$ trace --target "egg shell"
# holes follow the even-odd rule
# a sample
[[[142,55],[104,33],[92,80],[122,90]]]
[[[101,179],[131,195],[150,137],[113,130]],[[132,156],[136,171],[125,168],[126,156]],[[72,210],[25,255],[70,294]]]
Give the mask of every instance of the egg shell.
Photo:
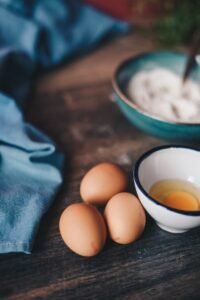
[[[109,233],[112,240],[120,244],[127,244],[132,242],[139,238],[143,231],[145,227],[146,221],[146,215],[142,206],[137,198],[133,195],[129,193],[120,193],[111,198],[107,204],[104,211],[104,215],[106,220]]]
[[[128,180],[126,175],[124,171],[117,165],[112,163],[108,163],[104,162],[106,163],[101,163],[95,166],[86,173],[81,182],[80,189],[80,194],[83,200],[88,203],[95,204],[106,204],[109,199],[113,196],[118,193],[126,190],[128,184]]]
[[[63,212],[60,218],[59,227],[61,236],[67,246],[74,252],[82,256],[93,256],[99,253],[103,247],[105,243],[106,239],[106,228],[105,223],[103,217],[96,208],[84,203],[76,203],[67,207]]]

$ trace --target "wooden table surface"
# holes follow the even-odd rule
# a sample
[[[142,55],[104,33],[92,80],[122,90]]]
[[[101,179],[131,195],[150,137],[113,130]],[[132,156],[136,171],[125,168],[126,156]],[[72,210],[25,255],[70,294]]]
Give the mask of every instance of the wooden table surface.
[[[150,148],[167,142],[150,137],[131,126],[111,100],[111,77],[116,65],[123,59],[139,52],[155,49],[155,43],[148,35],[144,36],[136,30],[133,34],[110,41],[88,55],[49,72],[38,79],[35,87],[28,114],[28,120],[44,131],[56,141],[66,156],[65,176],[62,188],[54,203],[42,220],[33,250],[32,255],[18,254],[8,254],[0,256],[0,299],[17,300],[42,299],[59,299],[76,300],[139,299],[143,300],[170,299],[199,299],[200,287],[200,228],[184,234],[174,235],[160,230],[149,217],[144,234],[137,242],[124,246],[108,241],[104,249],[97,257],[91,258],[80,257],[69,251],[61,239],[58,228],[58,223],[61,212],[68,204],[80,201],[79,190],[80,181],[85,172],[96,163],[103,161],[113,161],[123,166],[130,175],[133,165],[140,154]]]

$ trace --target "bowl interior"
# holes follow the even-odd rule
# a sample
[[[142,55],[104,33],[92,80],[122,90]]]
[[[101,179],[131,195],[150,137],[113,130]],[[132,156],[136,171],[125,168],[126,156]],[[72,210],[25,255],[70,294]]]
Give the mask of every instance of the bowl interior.
[[[166,179],[175,179],[186,180],[191,182],[200,187],[200,151],[189,148],[170,147],[165,149],[153,150],[143,155],[138,162],[138,178],[141,185],[147,194],[148,193],[152,185],[158,181]]]
[[[135,75],[138,72],[142,70],[151,70],[159,67],[168,69],[182,76],[185,66],[187,58],[185,54],[173,51],[161,51],[159,52],[153,52],[141,54],[127,60],[123,63],[119,67],[116,72],[115,79],[119,89],[127,98],[129,98],[126,91],[129,82],[131,77]],[[193,80],[200,81],[200,66],[196,63],[190,76]]]

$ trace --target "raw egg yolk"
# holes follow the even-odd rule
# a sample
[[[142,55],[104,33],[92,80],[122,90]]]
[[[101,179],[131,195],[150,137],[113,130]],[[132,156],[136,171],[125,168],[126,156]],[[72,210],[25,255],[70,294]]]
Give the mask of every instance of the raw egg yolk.
[[[182,191],[177,191],[169,194],[164,200],[164,204],[172,208],[189,211],[195,211],[199,209],[199,207],[198,200],[192,195],[186,192]]]

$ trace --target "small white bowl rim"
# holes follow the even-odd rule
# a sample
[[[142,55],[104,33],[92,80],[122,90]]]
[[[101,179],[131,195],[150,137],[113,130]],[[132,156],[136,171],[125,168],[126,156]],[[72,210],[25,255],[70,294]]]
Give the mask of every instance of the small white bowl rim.
[[[200,153],[200,150],[194,147],[177,145],[163,145],[165,146],[161,146],[155,147],[147,151],[140,156],[136,162],[134,167],[133,168],[133,176],[134,182],[142,193],[144,194],[147,199],[157,205],[162,207],[171,212],[179,213],[180,214],[190,216],[200,216],[200,210],[198,211],[188,211],[171,208],[159,202],[153,198],[146,192],[141,183],[139,179],[139,175],[138,174],[140,166],[143,160],[144,160],[152,154],[156,152],[164,150],[173,148],[180,149],[185,149]]]

